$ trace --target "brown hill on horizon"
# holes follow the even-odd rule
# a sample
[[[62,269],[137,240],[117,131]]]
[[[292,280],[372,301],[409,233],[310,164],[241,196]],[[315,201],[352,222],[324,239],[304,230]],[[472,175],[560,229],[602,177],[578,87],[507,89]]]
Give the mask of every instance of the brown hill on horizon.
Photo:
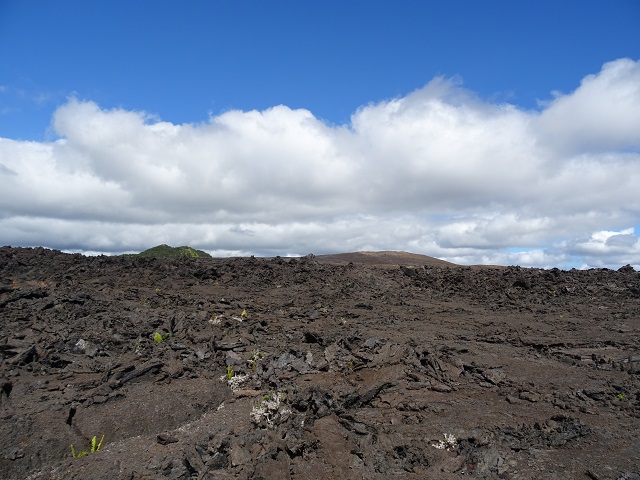
[[[413,266],[459,267],[459,265],[429,256],[401,251],[380,251],[376,252],[364,251],[356,252],[322,255],[318,255],[315,257],[320,263],[343,264],[353,263],[369,265],[388,265]]]

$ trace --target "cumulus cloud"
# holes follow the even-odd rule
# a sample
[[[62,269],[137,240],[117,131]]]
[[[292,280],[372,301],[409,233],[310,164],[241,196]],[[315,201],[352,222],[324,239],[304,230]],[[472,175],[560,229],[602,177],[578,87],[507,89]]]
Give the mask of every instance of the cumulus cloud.
[[[552,148],[561,149],[570,154],[585,152],[636,149],[640,148],[640,81],[640,63],[627,58],[604,64],[599,74],[585,77],[576,91],[568,95],[556,93],[556,97],[541,114],[537,120],[542,140]]]
[[[575,256],[585,260],[583,266],[596,267],[606,267],[612,265],[618,265],[633,264],[636,269],[640,266],[638,260],[640,257],[640,239],[635,234],[635,228],[629,228],[616,231],[606,231],[606,230],[594,232],[587,238],[581,238],[577,239],[569,246],[568,250]]]
[[[199,124],[173,124],[142,112],[102,108],[93,102],[73,98],[56,110],[51,124],[59,139],[52,142],[26,142],[0,138],[0,228],[3,243],[18,245],[43,245],[67,250],[112,252],[135,251],[160,243],[188,244],[222,255],[277,255],[389,249],[406,250],[440,257],[459,263],[516,263],[527,266],[616,266],[640,263],[639,241],[632,226],[640,224],[640,62],[624,59],[605,64],[600,72],[584,78],[575,91],[556,95],[537,112],[485,101],[464,88],[459,79],[435,78],[424,87],[405,96],[360,107],[347,125],[327,125],[307,110],[276,106],[263,111],[228,111]]]

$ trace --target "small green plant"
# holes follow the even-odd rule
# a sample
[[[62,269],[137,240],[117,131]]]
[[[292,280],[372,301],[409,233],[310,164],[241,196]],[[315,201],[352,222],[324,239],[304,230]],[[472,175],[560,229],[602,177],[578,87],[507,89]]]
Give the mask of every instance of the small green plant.
[[[234,375],[234,371],[229,364],[228,366],[227,364],[227,379],[230,380],[232,379]]]
[[[253,350],[250,354],[250,358],[248,362],[253,372],[255,372],[257,367],[257,363],[260,359],[264,358],[264,353],[256,349],[257,350]]]
[[[624,394],[622,393],[618,393],[617,396],[618,399],[623,400],[624,398]]]
[[[158,332],[157,331],[154,335],[154,340],[156,343],[160,343],[169,338],[170,337],[170,333],[166,333],[162,334]]]
[[[246,309],[243,309],[239,317],[235,315],[230,317],[238,322],[242,322],[248,319],[249,317],[249,315]]]
[[[95,436],[91,439],[90,450],[88,451],[85,450],[77,454],[76,455],[75,449],[73,444],[70,445],[71,450],[73,458],[80,458],[90,453],[94,453],[100,450],[104,439],[104,434],[101,438],[98,444],[97,440],[97,436]]]

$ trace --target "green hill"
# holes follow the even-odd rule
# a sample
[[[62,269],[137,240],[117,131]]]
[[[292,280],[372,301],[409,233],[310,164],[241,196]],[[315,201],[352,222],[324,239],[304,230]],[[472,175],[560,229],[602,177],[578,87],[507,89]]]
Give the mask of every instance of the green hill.
[[[143,257],[164,258],[177,258],[181,257],[200,258],[212,258],[210,255],[203,251],[194,249],[188,246],[172,247],[165,244],[162,244],[146,250],[136,255]]]

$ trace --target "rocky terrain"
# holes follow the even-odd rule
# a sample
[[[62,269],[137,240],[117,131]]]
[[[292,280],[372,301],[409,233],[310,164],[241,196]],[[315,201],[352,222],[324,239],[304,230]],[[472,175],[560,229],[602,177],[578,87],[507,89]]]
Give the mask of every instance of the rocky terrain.
[[[459,267],[427,257],[398,253],[360,254],[295,258],[163,259],[132,257],[87,257],[48,250],[0,247],[0,342],[1,368],[0,479],[432,479],[640,479],[640,274],[628,266],[616,271]]]

